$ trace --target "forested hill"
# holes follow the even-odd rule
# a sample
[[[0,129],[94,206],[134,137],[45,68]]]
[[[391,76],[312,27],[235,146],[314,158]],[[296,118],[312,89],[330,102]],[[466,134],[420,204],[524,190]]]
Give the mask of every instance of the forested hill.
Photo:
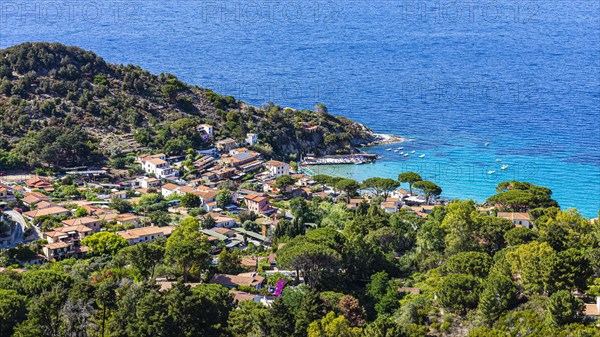
[[[240,140],[249,132],[259,133],[262,145],[257,150],[278,159],[292,159],[306,153],[327,154],[354,151],[354,145],[373,140],[372,132],[361,124],[327,113],[326,107],[320,106],[315,111],[284,109],[271,103],[259,108],[250,106],[230,96],[222,96],[208,89],[188,85],[170,74],[155,75],[136,66],[109,64],[92,52],[56,43],[23,43],[0,51],[0,169],[28,166],[69,166],[85,164],[117,155],[122,151],[139,150],[155,150],[176,154],[191,148],[201,148],[207,146],[195,130],[196,124],[207,123],[214,125],[216,140],[230,137]]]

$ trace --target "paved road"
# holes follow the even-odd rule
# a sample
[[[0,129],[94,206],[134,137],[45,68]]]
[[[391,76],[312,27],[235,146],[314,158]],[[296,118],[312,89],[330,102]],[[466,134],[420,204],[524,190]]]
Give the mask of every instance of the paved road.
[[[18,225],[14,230],[12,239],[9,245],[2,248],[12,248],[16,246],[23,241],[24,234],[28,227],[26,221],[20,213],[13,210],[4,212],[13,218],[12,219],[16,221]],[[36,240],[40,238],[38,231],[34,227],[34,235]]]

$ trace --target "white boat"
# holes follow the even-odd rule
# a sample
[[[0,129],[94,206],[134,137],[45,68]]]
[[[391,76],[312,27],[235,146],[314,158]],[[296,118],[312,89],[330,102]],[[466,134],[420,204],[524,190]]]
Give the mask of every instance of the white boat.
[[[392,149],[393,148],[390,148],[386,149],[386,151],[391,151]]]
[[[413,154],[417,151],[412,150],[414,151],[411,151],[412,155]]]
[[[496,173],[496,171],[495,170],[491,170],[486,173],[489,175]]]
[[[408,155],[410,154],[406,153],[405,152],[404,157],[408,157]]]
[[[425,154],[423,154],[418,157],[420,158],[424,158],[425,156]]]
[[[401,154],[401,155],[405,153],[403,151],[399,153]]]
[[[488,142],[484,143],[484,146],[489,146],[490,144],[491,143]]]
[[[398,150],[403,150],[405,148],[403,147],[399,147]]]
[[[501,170],[504,170],[508,168],[510,166],[508,165],[503,165],[501,168]]]
[[[502,160],[498,158],[494,161],[499,162],[503,161]]]
[[[397,149],[393,151],[396,153],[399,151]]]

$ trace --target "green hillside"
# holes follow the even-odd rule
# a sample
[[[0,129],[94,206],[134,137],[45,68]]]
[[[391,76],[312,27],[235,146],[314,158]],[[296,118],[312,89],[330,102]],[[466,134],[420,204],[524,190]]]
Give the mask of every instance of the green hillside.
[[[215,140],[231,137],[240,140],[249,132],[258,133],[261,146],[257,149],[267,156],[282,159],[294,159],[305,153],[326,154],[353,152],[355,145],[373,140],[373,133],[361,124],[329,114],[324,106],[318,107],[317,111],[285,109],[273,104],[266,104],[260,108],[250,106],[230,96],[222,96],[208,89],[186,84],[170,74],[155,75],[136,66],[109,64],[92,52],[56,43],[23,43],[0,51],[0,169],[43,166],[50,167],[96,164],[125,152],[157,150],[174,155],[192,148],[199,149],[210,146],[196,133],[195,126],[201,123],[209,123],[215,126]]]

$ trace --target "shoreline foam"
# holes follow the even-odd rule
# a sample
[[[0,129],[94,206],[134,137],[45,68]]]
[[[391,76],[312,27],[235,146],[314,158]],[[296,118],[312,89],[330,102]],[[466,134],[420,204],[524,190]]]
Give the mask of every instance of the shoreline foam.
[[[374,146],[390,144],[401,143],[406,141],[406,138],[390,134],[382,134],[374,133],[373,135],[375,139],[375,140],[369,143],[365,144],[361,147],[370,147]]]

